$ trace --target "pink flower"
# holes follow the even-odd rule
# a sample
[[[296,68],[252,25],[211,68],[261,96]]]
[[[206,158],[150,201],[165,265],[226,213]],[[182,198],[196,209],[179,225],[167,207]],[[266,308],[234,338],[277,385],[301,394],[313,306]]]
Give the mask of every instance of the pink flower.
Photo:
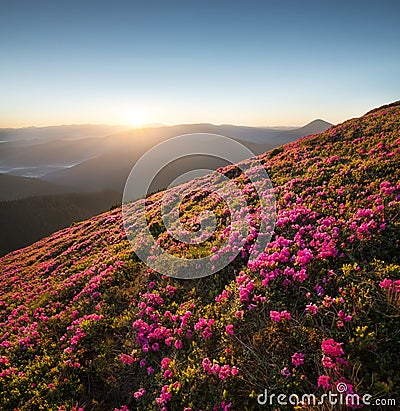
[[[204,358],[202,361],[202,366],[205,372],[206,371],[208,373],[212,372],[211,371],[211,362],[209,358]]]
[[[179,340],[176,340],[174,345],[176,349],[180,349],[184,346],[183,345],[182,341],[178,339]]]
[[[174,339],[173,337],[169,337],[165,339],[165,343],[167,346],[171,346],[171,345],[174,340]]]
[[[279,322],[283,319],[290,320],[291,318],[291,314],[287,311],[285,310],[281,312],[275,311],[270,311],[270,316],[271,320],[275,322]]]
[[[297,256],[297,260],[298,264],[303,265],[303,266],[309,263],[313,259],[313,255],[310,249],[304,248],[306,249],[300,250],[298,251]]]
[[[318,379],[318,387],[323,387],[325,389],[329,389],[331,386],[330,382],[329,384],[330,378],[330,377],[326,375],[321,375]]]
[[[196,324],[194,325],[194,329],[197,330],[203,329],[202,328],[207,326],[207,320],[203,318],[200,318]]]
[[[220,368],[218,376],[221,380],[226,380],[230,375],[230,367],[229,365],[225,365]]]
[[[303,282],[308,278],[308,276],[305,269],[303,268],[299,271],[294,273],[293,278],[298,281]]]
[[[301,365],[304,364],[304,355],[301,353],[294,353],[291,358],[292,362],[296,367]]]
[[[168,368],[169,365],[171,361],[170,358],[166,357],[162,359],[161,364],[161,368],[163,369]]]
[[[140,388],[139,390],[134,393],[134,398],[137,399],[143,396],[146,392],[144,388]]]
[[[384,280],[379,283],[379,286],[383,289],[390,289],[392,285],[392,280],[385,278]]]
[[[156,403],[159,405],[163,405],[170,401],[172,398],[172,393],[168,392],[169,388],[169,386],[168,385],[164,385],[161,390],[162,392],[160,396],[156,398]],[[164,408],[161,409],[164,410]]]
[[[335,342],[333,339],[330,339],[322,341],[321,347],[323,352],[327,355],[333,357],[339,357],[343,355],[344,351],[341,346],[342,346],[342,343]]]
[[[120,360],[122,363],[129,364],[133,364],[136,360],[136,359],[129,355],[125,354],[121,354]]]
[[[386,195],[391,195],[396,189],[396,187],[391,185],[391,183],[387,181],[385,181],[381,183],[380,186],[382,193]]]
[[[277,311],[270,311],[270,317],[272,321],[276,322],[280,322],[281,318],[281,316],[279,312]]]
[[[308,304],[306,307],[306,311],[310,312],[311,314],[316,315],[318,313],[318,309],[317,305],[313,304]]]
[[[322,365],[326,368],[334,368],[336,366],[335,362],[333,362],[331,358],[327,356],[324,355],[322,359]]]
[[[206,340],[212,337],[212,331],[211,333],[207,327],[202,333],[202,336],[204,340]]]
[[[244,314],[244,311],[242,310],[240,311],[236,311],[235,313],[235,317],[238,318],[242,318]]]
[[[165,370],[163,375],[165,379],[168,379],[173,377],[173,372],[171,370],[167,369],[168,370]]]
[[[225,330],[226,334],[231,335],[235,334],[234,333],[234,326],[232,325],[227,325],[225,328]]]
[[[344,322],[348,322],[352,320],[352,316],[351,315],[347,315],[342,311],[344,310],[340,310],[338,313],[338,316],[343,319]]]

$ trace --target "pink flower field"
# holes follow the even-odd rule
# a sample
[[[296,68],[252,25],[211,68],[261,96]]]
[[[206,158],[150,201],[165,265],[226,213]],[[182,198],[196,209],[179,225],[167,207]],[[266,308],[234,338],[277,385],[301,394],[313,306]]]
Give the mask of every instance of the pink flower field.
[[[271,179],[276,196],[277,220],[271,241],[255,260],[248,262],[263,217],[259,199],[248,178],[234,165],[218,170],[233,181],[246,196],[251,230],[247,237],[236,239],[241,252],[222,270],[211,276],[191,280],[173,279],[151,270],[135,255],[126,237],[120,207],[72,226],[23,249],[1,257],[0,332],[0,409],[7,411],[128,410],[235,411],[268,409],[257,404],[257,396],[266,390],[279,394],[314,394],[320,397],[329,390],[336,392],[339,383],[345,384],[348,393],[400,400],[400,171],[400,103],[394,103],[332,127],[320,134],[309,136],[277,148],[258,157]],[[217,219],[216,234],[199,244],[184,244],[170,238],[163,224],[160,207],[163,191],[147,198],[149,227],[159,245],[174,255],[192,258],[216,251],[229,233],[230,217],[225,202],[213,193],[212,180],[204,176],[201,191],[184,200],[181,211],[183,224],[190,224],[203,209],[214,209]],[[331,409],[304,403],[295,409]],[[357,408],[355,403],[333,409]]]

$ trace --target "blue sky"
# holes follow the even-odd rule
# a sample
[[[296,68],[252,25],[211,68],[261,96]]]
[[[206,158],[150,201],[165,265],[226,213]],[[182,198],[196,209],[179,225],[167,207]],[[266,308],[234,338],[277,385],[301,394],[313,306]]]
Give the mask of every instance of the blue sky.
[[[359,116],[374,107],[400,99],[400,24],[400,2],[383,0],[379,2],[349,1],[269,1],[121,0],[23,1],[0,1],[0,127],[15,126],[84,123],[160,123],[169,124],[199,122],[226,123],[254,125],[300,125],[319,117],[336,124],[350,117]]]

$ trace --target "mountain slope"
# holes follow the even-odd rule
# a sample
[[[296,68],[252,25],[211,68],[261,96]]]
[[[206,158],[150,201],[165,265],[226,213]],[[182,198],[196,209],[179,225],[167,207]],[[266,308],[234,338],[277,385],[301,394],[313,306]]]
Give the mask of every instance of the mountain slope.
[[[58,230],[66,227],[75,222],[84,220],[108,209],[115,204],[121,204],[121,197],[120,193],[112,191],[101,191],[103,192],[83,193],[74,193],[54,195],[48,195],[29,197],[21,199],[9,201],[0,201],[0,226],[2,231],[2,235],[0,239],[0,255],[3,255],[13,250],[29,245],[38,240]]]
[[[19,177],[6,174],[0,174],[0,201],[7,200],[13,200],[30,196],[47,195],[65,193],[72,190],[67,187],[58,185],[33,178]]]
[[[220,170],[238,185],[247,198],[253,228],[247,239],[243,253],[217,274],[196,280],[179,280],[158,275],[140,262],[131,249],[123,230],[120,208],[103,214],[52,235],[25,249],[11,253],[1,259],[2,285],[2,333],[0,337],[0,404],[4,410],[62,409],[107,410],[248,410],[261,409],[256,398],[266,390],[274,394],[314,394],[319,398],[328,391],[365,394],[378,398],[399,398],[400,306],[399,216],[400,212],[400,107],[399,103],[331,128],[325,132],[277,148],[259,157],[268,172],[276,191],[278,217],[272,241],[256,261],[248,265],[247,258],[261,218],[259,201],[246,178],[233,165]],[[165,248],[174,254],[195,255],[192,246],[182,247],[166,235],[159,211],[162,192],[148,198],[151,228]],[[215,209],[224,236],[227,222],[225,206],[210,194],[198,196],[193,195],[182,204],[182,218],[187,221],[204,209]],[[205,192],[214,192],[208,176],[202,180]],[[328,404],[310,405],[306,409],[330,409]],[[214,244],[210,237],[199,251]]]

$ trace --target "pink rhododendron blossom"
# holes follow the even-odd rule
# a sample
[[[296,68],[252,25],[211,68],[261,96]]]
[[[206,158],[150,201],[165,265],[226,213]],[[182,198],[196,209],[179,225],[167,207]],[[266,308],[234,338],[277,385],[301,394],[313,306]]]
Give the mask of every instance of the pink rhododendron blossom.
[[[225,328],[225,330],[226,334],[231,335],[235,334],[234,333],[234,326],[232,325],[227,325]]]
[[[146,392],[147,391],[143,388],[140,388],[139,390],[134,393],[134,398],[138,399],[142,397]]]
[[[276,322],[280,322],[281,318],[281,316],[279,312],[277,311],[270,311],[270,317],[272,321]]]
[[[178,340],[180,339],[176,340],[174,344],[175,348],[180,349],[184,346],[183,345],[182,340]]]
[[[133,364],[136,360],[135,358],[129,355],[125,354],[121,354],[120,360],[122,360],[120,361],[126,364]]]
[[[173,372],[170,370],[168,369],[164,371],[163,375],[165,379],[169,379],[173,377]]]
[[[336,363],[329,357],[324,355],[322,359],[322,365],[326,368],[332,368],[336,367]]]
[[[291,360],[293,364],[297,367],[303,364],[304,364],[304,355],[301,353],[296,353],[292,355]]]
[[[166,357],[161,360],[161,368],[165,369],[166,367],[167,369],[171,361],[171,359],[167,357]]]
[[[306,311],[310,312],[311,314],[316,315],[318,313],[318,309],[317,305],[313,304],[307,304],[306,309]]]
[[[379,286],[383,289],[390,289],[392,286],[392,282],[393,284],[392,280],[385,278],[384,280],[379,283]]]
[[[318,387],[322,387],[327,390],[331,388],[330,379],[330,377],[326,375],[320,375],[318,379]]]
[[[328,339],[323,341],[321,345],[322,351],[327,355],[333,357],[338,357],[343,356],[344,352],[342,348],[342,343],[335,342],[333,339]]]

